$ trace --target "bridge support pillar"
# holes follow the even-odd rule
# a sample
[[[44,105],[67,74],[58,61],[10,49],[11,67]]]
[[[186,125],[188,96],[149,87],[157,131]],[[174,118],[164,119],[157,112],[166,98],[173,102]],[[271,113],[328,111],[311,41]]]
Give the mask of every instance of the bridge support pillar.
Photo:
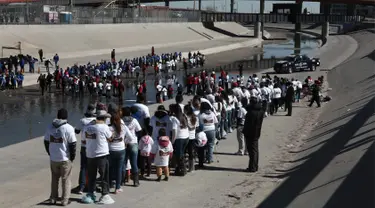
[[[165,6],[168,7],[169,7],[169,0],[165,0]]]
[[[323,23],[322,28],[322,38],[324,39],[328,38],[329,34],[329,29],[330,25],[329,27],[329,22],[327,21]]]
[[[198,10],[201,11],[202,0],[198,0]]]
[[[230,13],[233,14],[234,12],[234,4],[235,4],[234,0],[230,0]],[[237,12],[238,12],[238,11],[237,10]]]
[[[294,54],[300,54],[301,52],[301,34],[299,33],[295,33],[294,36]]]
[[[262,38],[261,22],[256,22],[254,26],[254,37],[257,38]]]
[[[301,31],[302,27],[302,24],[300,22],[296,22],[298,23],[295,23],[295,31]]]

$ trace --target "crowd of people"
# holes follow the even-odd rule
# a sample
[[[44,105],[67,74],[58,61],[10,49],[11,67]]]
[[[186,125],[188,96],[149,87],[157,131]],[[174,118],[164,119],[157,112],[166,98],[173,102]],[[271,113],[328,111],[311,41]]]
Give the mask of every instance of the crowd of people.
[[[86,90],[91,95],[97,95],[109,97],[114,96],[118,96],[121,100],[125,88],[122,79],[131,78],[135,78],[139,81],[137,87],[137,93],[144,93],[146,90],[145,78],[147,69],[154,69],[156,80],[160,81],[155,86],[162,84],[163,77],[161,72],[167,72],[176,71],[179,62],[182,62],[185,71],[190,67],[196,67],[198,64],[202,66],[204,62],[204,55],[199,53],[189,53],[187,59],[182,57],[181,52],[177,52],[159,55],[154,54],[154,50],[148,55],[135,58],[116,61],[115,48],[111,53],[111,61],[104,61],[94,64],[89,63],[85,65],[74,65],[65,69],[59,68],[59,57],[57,53],[51,60],[45,60],[45,66],[47,70],[47,74],[41,74],[38,79],[39,84],[43,95],[45,90],[49,88],[53,82],[56,84],[56,88],[61,90],[63,94],[70,93],[74,95],[79,94],[83,95]],[[41,63],[43,60],[43,51],[39,50],[39,54]],[[50,66],[54,64],[56,68],[52,74],[50,71]],[[143,76],[140,78],[141,72]],[[167,87],[165,85],[161,87]]]
[[[320,88],[323,82],[323,76],[314,82],[310,76],[304,81],[276,77],[251,75],[246,81],[241,71],[237,78],[230,79],[227,73],[223,70],[217,80],[214,73],[209,74],[202,70],[197,79],[197,83],[188,81],[187,91],[179,91],[175,97],[176,103],[168,105],[168,109],[160,103],[152,116],[145,102],[145,92],[140,92],[137,96],[137,103],[130,106],[121,107],[111,102],[108,106],[101,103],[88,105],[86,114],[81,120],[79,126],[73,127],[68,122],[68,113],[66,109],[59,109],[57,117],[47,129],[44,142],[46,150],[50,156],[52,177],[51,193],[49,202],[55,205],[58,198],[58,179],[62,178],[63,191],[62,196],[62,205],[69,205],[71,165],[75,159],[77,142],[76,134],[81,134],[80,169],[80,175],[76,192],[80,194],[87,192],[82,198],[82,203],[91,204],[97,202],[101,204],[110,204],[115,203],[109,193],[117,194],[123,191],[122,186],[133,180],[133,186],[138,187],[142,178],[151,178],[152,168],[156,168],[156,182],[169,180],[171,169],[176,176],[183,176],[197,168],[202,169],[207,164],[214,163],[213,156],[216,145],[236,129],[238,144],[238,149],[233,151],[238,155],[249,155],[249,163],[246,171],[253,172],[258,171],[258,141],[260,137],[263,119],[278,113],[281,109],[287,112],[287,116],[292,116],[292,102],[298,102],[310,91],[310,107],[315,101],[320,108]],[[184,94],[193,94],[193,98],[184,105]],[[99,188],[102,197],[97,201],[95,192]],[[96,181],[100,181],[100,186],[96,185]],[[189,79],[197,75],[189,75]]]

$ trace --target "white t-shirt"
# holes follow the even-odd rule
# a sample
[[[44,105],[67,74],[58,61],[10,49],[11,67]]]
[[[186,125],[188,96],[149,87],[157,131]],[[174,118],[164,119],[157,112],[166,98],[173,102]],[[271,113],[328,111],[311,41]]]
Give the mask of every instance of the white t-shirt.
[[[202,112],[199,116],[199,125],[203,127],[202,131],[210,131],[215,130],[215,124],[219,122],[218,121],[216,116],[211,110],[209,114],[203,113]]]
[[[52,124],[48,127],[44,137],[44,140],[49,141],[50,160],[55,162],[68,161],[69,159],[70,152],[69,151],[68,144],[76,142],[76,138],[74,129],[70,124],[66,123],[57,128]]]
[[[169,162],[170,154],[173,153],[173,147],[171,142],[170,141],[167,147],[161,147],[156,141],[152,147],[151,153],[156,155],[155,156],[154,162],[155,166],[168,166],[169,164]]]
[[[86,136],[86,155],[88,158],[92,158],[101,157],[109,154],[109,146],[107,140],[108,139],[112,137],[112,132],[107,124],[104,123],[94,124],[94,121],[92,125],[87,125],[84,129]]]
[[[198,133],[197,134],[197,145],[198,147],[202,147],[206,145],[207,141],[207,137],[205,133],[203,131]]]
[[[195,123],[195,125],[192,124],[191,117],[188,117],[188,121],[189,135],[189,139],[195,139],[196,137],[196,128],[199,127],[199,122],[198,117]]]
[[[98,86],[101,91],[103,88],[103,83],[99,82]]]
[[[149,118],[150,118],[150,114],[149,109],[146,105],[140,103],[136,103],[132,105],[135,106],[138,110],[137,115],[137,119],[142,128],[146,128],[145,124],[144,123],[144,119]]]
[[[77,127],[75,128],[80,131],[81,131],[81,147],[86,147],[86,139],[84,131],[83,132],[84,127],[91,123],[91,122],[97,118],[93,117],[84,117],[86,118],[82,118],[79,123]]]
[[[152,147],[154,143],[154,142],[151,136],[147,135],[146,135],[142,137],[139,142],[139,146],[138,147],[140,151],[140,155],[143,156],[149,156],[151,152]]]
[[[159,136],[159,131],[161,128],[165,128],[167,135],[169,135],[171,130],[171,122],[169,116],[165,116],[160,119],[155,116],[153,116],[150,120],[150,125],[152,128],[152,137],[154,138],[158,138]]]
[[[121,122],[121,132],[118,134],[115,130],[114,126],[109,126],[110,129],[113,135],[111,140],[109,142],[108,140],[109,150],[112,151],[120,151],[125,149],[125,137],[131,135],[131,134],[129,131],[129,130],[123,122]]]
[[[182,112],[184,112],[184,107],[185,105],[181,103],[179,105],[181,109]]]
[[[247,113],[246,109],[244,107],[240,107],[242,108],[239,108],[237,115],[237,119],[239,120],[239,125],[244,125],[245,119],[245,117]]]
[[[176,135],[176,139],[185,139],[189,138],[189,131],[188,127],[182,128],[181,127],[180,121],[175,117],[173,116],[171,116],[170,119],[172,126],[172,130],[176,130],[177,134]]]
[[[282,92],[280,88],[276,87],[278,88],[274,88],[274,91],[273,98],[278,99],[276,98],[281,98],[281,96]]]
[[[132,139],[130,140],[129,138],[128,143],[134,144],[132,143],[137,143],[137,139],[136,132],[138,132],[142,130],[142,129],[139,123],[135,118],[129,117],[130,118],[125,118],[124,121],[125,124],[132,135]]]
[[[106,90],[111,90],[111,83],[107,83],[106,86]]]

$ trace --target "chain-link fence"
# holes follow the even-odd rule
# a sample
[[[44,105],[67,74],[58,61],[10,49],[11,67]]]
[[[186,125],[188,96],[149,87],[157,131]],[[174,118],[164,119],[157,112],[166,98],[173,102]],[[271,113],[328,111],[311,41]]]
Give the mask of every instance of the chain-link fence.
[[[39,4],[20,4],[18,5],[14,5],[0,6],[0,24],[98,24],[121,23],[146,23],[169,22],[199,22],[201,19],[200,11],[178,10],[171,10],[167,8],[142,8],[144,7],[136,8],[128,8],[106,7],[108,8],[101,7],[97,8],[87,7],[52,6],[50,6]]]

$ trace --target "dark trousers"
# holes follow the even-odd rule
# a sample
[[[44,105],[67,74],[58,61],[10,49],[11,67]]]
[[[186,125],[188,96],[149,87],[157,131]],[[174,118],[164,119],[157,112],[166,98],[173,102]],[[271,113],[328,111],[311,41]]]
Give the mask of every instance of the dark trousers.
[[[257,171],[258,170],[259,152],[259,144],[258,142],[259,138],[246,138],[246,143],[249,155],[249,164],[248,166],[249,170],[253,171]]]
[[[109,165],[108,156],[101,156],[103,157],[91,158],[87,158],[88,172],[88,192],[89,194],[93,194],[96,189],[96,180],[97,172],[99,172],[99,180],[101,181],[102,195],[105,195],[109,193]]]
[[[86,151],[86,147],[81,147],[80,156],[81,156],[80,161],[80,165],[79,182],[79,187],[81,191],[83,191],[86,185],[86,180],[87,162]]]
[[[146,170],[147,167],[147,175],[149,176],[151,173],[151,160],[150,162],[149,157],[145,156],[139,156],[139,163],[141,164],[139,164],[141,171],[141,175],[143,176],[145,174]]]
[[[272,114],[277,113],[279,106],[279,98],[274,98],[272,101],[272,111],[271,112]]]
[[[201,147],[198,147],[197,150],[199,162],[198,165],[199,167],[203,167],[204,166],[205,156],[205,146]]]
[[[285,109],[286,107],[285,112],[287,109],[288,113],[287,115],[290,116],[292,115],[292,100],[286,100],[285,105]]]
[[[318,107],[320,107],[320,97],[318,96],[313,96],[311,99],[309,106],[311,107],[312,106],[314,102],[316,102]]]
[[[189,161],[193,161],[194,159],[194,152],[195,150],[194,151],[195,142],[194,144],[195,140],[191,139],[189,139],[188,144],[186,149],[188,154]]]

